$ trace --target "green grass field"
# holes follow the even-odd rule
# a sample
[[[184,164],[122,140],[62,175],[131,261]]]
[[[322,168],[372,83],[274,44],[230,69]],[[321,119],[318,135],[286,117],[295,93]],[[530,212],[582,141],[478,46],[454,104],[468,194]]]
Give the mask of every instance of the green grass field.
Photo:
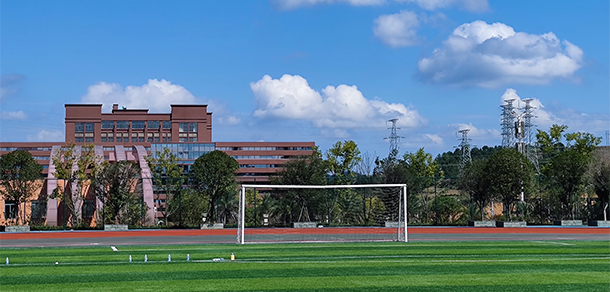
[[[373,243],[329,243],[321,244],[211,245],[119,246],[116,252],[108,246],[41,248],[0,248],[2,262],[9,256],[10,265],[0,265],[0,291],[244,291],[498,291],[610,291],[610,241],[565,241],[557,242],[539,241],[461,242]],[[233,263],[229,259],[232,252],[237,257]],[[212,258],[222,258],[225,262],[213,262]],[[146,253],[149,262],[142,262]],[[187,252],[191,258],[190,262],[186,261]],[[166,261],[169,253],[173,262]],[[130,254],[134,262],[127,262]]]

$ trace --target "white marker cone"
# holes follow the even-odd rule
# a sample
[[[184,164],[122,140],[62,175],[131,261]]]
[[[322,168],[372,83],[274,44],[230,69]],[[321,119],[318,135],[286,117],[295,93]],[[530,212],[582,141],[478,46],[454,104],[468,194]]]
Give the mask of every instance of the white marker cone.
[[[6,257],[6,265],[9,265],[9,259],[10,258]]]
[[[187,254],[187,256],[186,260],[189,261],[190,261],[190,254]]]
[[[147,262],[148,260],[148,258],[146,254],[145,254],[144,258],[144,262]]]
[[[232,253],[230,258],[232,262],[233,261],[235,260],[235,258],[234,253]]]
[[[132,262],[132,255],[129,255],[129,262]]]
[[[171,262],[171,254],[168,254],[168,262]]]

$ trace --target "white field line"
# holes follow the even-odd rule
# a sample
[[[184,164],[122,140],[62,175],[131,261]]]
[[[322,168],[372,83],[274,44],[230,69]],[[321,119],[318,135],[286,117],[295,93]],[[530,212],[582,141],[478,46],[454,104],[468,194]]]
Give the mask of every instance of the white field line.
[[[251,263],[288,264],[298,264],[335,263],[346,263],[342,261],[268,261],[246,260],[238,260],[232,261],[228,260],[217,262],[212,261],[214,260],[193,260],[189,261],[183,260],[178,260],[170,262],[166,260],[153,261],[149,260],[148,262],[140,261],[135,261],[131,263],[126,260],[124,261],[94,262],[60,262],[56,267],[65,266],[90,265],[114,265],[118,264],[133,265],[159,264],[186,263],[242,263],[246,264]],[[391,261],[371,260],[355,261],[355,263],[426,263],[430,262],[439,263],[457,263],[461,262],[468,263],[480,263],[507,262],[525,262],[558,261],[592,260],[610,260],[610,257],[588,257],[584,258],[559,258],[537,259],[504,259],[456,260],[432,260],[424,262],[415,260],[389,260]],[[15,264],[10,264],[10,266],[56,266],[54,263],[17,263]],[[7,266],[5,265],[0,265],[0,269]]]
[[[573,244],[561,242],[545,241],[531,241],[531,242],[544,244],[548,244],[565,245],[575,245]]]

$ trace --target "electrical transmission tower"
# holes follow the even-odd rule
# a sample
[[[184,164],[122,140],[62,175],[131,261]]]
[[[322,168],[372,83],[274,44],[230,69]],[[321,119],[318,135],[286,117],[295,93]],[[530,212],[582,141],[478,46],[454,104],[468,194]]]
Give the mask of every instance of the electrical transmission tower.
[[[461,133],[461,137],[460,141],[461,141],[458,147],[461,149],[462,153],[462,159],[461,159],[459,167],[460,173],[462,172],[466,165],[472,162],[471,157],[471,150],[470,152],[471,147],[470,143],[471,139],[468,138],[468,132],[471,130],[467,129],[463,129],[458,132]]]
[[[395,150],[397,154],[399,150],[400,137],[401,138],[405,138],[401,136],[398,136],[397,132],[398,131],[396,130],[401,128],[397,128],[396,123],[398,119],[396,118],[394,119],[393,119],[387,121],[392,123],[392,124],[391,128],[387,128],[391,130],[391,133],[389,137],[383,138],[389,140],[390,144],[389,148],[390,154],[394,153]]]
[[[514,108],[513,103],[516,99],[509,99],[505,100],[505,104],[501,105],[502,111],[501,118],[502,134],[502,148],[509,148],[514,146],[514,132],[515,112]]]
[[[528,99],[524,99],[525,105],[523,109],[522,117],[523,121],[524,137],[525,142],[524,147],[524,153],[527,158],[532,164],[537,172],[539,172],[539,168],[537,150],[534,139],[533,140],[534,135],[533,131],[535,126],[533,123],[532,119],[536,117],[533,114],[534,107],[529,103],[534,99],[530,98]]]

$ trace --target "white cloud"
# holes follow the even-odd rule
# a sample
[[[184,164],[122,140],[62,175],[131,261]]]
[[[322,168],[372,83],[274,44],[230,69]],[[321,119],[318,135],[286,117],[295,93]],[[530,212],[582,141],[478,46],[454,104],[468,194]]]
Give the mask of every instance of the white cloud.
[[[457,7],[457,8],[473,12],[480,12],[487,11],[489,8],[488,0],[394,0],[397,2],[408,3],[412,3],[426,10],[433,10],[451,7]],[[285,10],[290,10],[322,4],[331,4],[342,3],[354,6],[379,6],[387,3],[389,1],[383,0],[271,0],[274,5],[280,9]]]
[[[439,145],[443,145],[443,138],[436,134],[425,134],[425,138],[426,137],[435,144]]]
[[[483,12],[489,10],[489,4],[487,0],[395,0],[398,2],[402,2],[413,3],[424,9],[429,10],[433,10],[445,8],[454,6],[468,11],[475,12]]]
[[[276,118],[290,120],[302,120],[311,122],[317,128],[345,129],[356,128],[368,128],[385,127],[386,119],[398,118],[398,125],[402,127],[415,128],[426,124],[427,120],[415,110],[402,104],[396,103],[390,103],[377,99],[366,99],[356,86],[340,85],[336,87],[332,86],[327,86],[319,92],[311,88],[306,80],[302,76],[285,74],[279,79],[273,79],[266,74],[261,80],[249,84],[257,100],[257,108],[254,113],[254,117],[261,118]]]
[[[27,118],[27,116],[23,111],[19,110],[21,111],[2,112],[0,115],[0,119],[3,120],[26,120]]]
[[[459,123],[449,125],[450,128],[454,130],[456,136],[456,140],[461,138],[461,134],[457,133],[459,131],[467,129],[469,130],[468,134],[468,138],[476,139],[481,140],[492,140],[501,136],[501,132],[497,129],[480,129],[474,126],[471,122],[470,124]]]
[[[312,6],[320,4],[326,4],[345,3],[352,6],[375,6],[383,4],[387,2],[384,0],[272,0],[276,7],[283,10],[289,10]]]
[[[149,79],[147,84],[140,86],[128,86],[124,89],[120,84],[102,82],[89,86],[87,93],[81,99],[82,103],[102,103],[104,111],[109,111],[114,103],[130,108],[143,109],[149,109],[153,112],[169,112],[170,108],[170,104],[189,104],[196,103],[196,99],[193,94],[183,87],[165,80]]]
[[[537,126],[543,128],[547,128],[554,124],[562,124],[565,122],[563,120],[557,117],[552,113],[548,111],[544,110],[544,106],[540,100],[536,98],[531,98],[530,105],[534,108],[532,112],[534,116],[533,120]],[[523,108],[525,105],[525,103],[521,97],[517,94],[516,90],[511,88],[507,88],[505,92],[501,98],[501,104],[504,104],[506,100],[514,99],[513,106],[516,108]]]
[[[241,121],[241,119],[235,116],[225,116],[227,117],[222,117],[218,118],[218,120],[219,124],[224,125],[230,125],[230,126],[234,125],[238,125]]]
[[[54,131],[40,130],[37,134],[33,135],[27,135],[27,141],[32,142],[55,142],[64,141],[65,138],[63,133],[60,131]]]
[[[434,50],[431,56],[420,60],[418,66],[419,78],[425,83],[448,84],[462,86],[477,86],[487,88],[492,88],[511,83],[536,84],[546,84],[555,79],[570,79],[575,80],[574,74],[582,65],[583,53],[581,49],[567,41],[561,41],[551,32],[540,35],[517,32],[511,27],[501,23],[488,24],[478,20],[471,23],[462,24],[444,41],[442,46]]]
[[[533,121],[536,128],[546,131],[554,124],[565,125],[569,126],[568,132],[577,132],[601,133],[608,129],[608,125],[610,125],[610,116],[606,113],[583,113],[570,108],[565,108],[559,105],[555,105],[552,111],[545,107],[538,98],[532,98],[530,105],[534,107],[532,112],[534,116]],[[525,106],[524,98],[520,98],[515,89],[508,88],[500,99],[503,105],[505,100],[514,99],[513,105],[517,108],[521,108]]]
[[[396,14],[382,15],[375,20],[373,29],[374,35],[386,44],[392,47],[400,47],[417,45],[418,40],[417,33],[417,29],[419,25],[419,21],[417,15],[410,11],[403,10]]]

